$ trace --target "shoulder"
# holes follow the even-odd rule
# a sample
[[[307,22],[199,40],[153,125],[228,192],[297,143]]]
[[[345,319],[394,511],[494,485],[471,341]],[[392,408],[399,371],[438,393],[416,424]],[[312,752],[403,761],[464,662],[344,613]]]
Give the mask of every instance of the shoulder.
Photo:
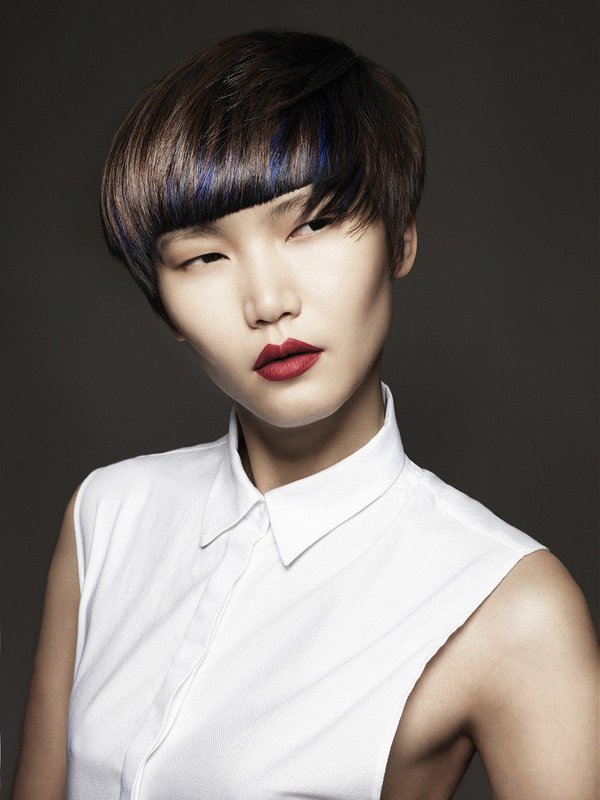
[[[522,558],[504,578],[473,617],[469,638],[470,683],[468,705],[468,730],[480,753],[494,792],[500,798],[518,796],[549,799],[571,796],[585,799],[594,797],[595,764],[597,753],[598,640],[583,593],[564,565],[551,552],[539,551]]]
[[[486,716],[491,708],[502,707],[506,709],[513,699],[517,705],[530,693],[537,694],[539,687],[557,685],[568,674],[573,680],[578,676],[591,677],[597,664],[598,639],[586,600],[580,587],[560,560],[544,548],[524,555],[512,566],[487,597],[475,610],[458,634],[462,666],[469,675],[469,705],[474,720]]]
[[[92,552],[102,553],[116,535],[119,542],[135,541],[137,527],[142,524],[148,536],[153,531],[160,531],[161,526],[146,525],[146,521],[171,512],[175,509],[188,509],[200,506],[206,500],[227,446],[227,436],[213,442],[161,452],[136,456],[95,468],[81,483],[73,507],[73,516],[77,551],[81,554],[82,570],[86,571]]]
[[[169,489],[185,485],[190,481],[195,482],[198,486],[215,474],[227,446],[227,436],[213,441],[161,452],[137,455],[98,467],[90,472],[82,482],[79,494],[91,498],[106,494],[116,495],[134,490],[144,493],[144,489],[153,490],[160,484]]]
[[[435,546],[445,544],[464,558],[489,558],[488,568],[492,569],[491,562],[496,560],[501,573],[504,565],[513,565],[521,556],[546,547],[528,534],[512,525],[479,501],[447,483],[434,473],[421,468],[420,490],[416,496],[420,515],[426,520],[427,528],[436,539]],[[499,572],[494,567],[494,574]]]
[[[471,697],[474,720],[484,728],[488,720],[500,715],[514,713],[524,725],[530,716],[532,723],[543,718],[540,703],[548,710],[559,696],[564,700],[570,696],[574,703],[581,692],[590,692],[598,664],[598,639],[587,603],[580,587],[560,560],[545,549],[520,558],[474,615],[470,640],[473,679]]]
[[[488,635],[498,654],[507,654],[527,647],[532,653],[540,655],[566,646],[572,648],[574,653],[591,654],[595,636],[589,609],[581,589],[567,569],[558,558],[547,550],[539,550],[520,559],[499,584],[488,600],[487,616],[489,627]]]

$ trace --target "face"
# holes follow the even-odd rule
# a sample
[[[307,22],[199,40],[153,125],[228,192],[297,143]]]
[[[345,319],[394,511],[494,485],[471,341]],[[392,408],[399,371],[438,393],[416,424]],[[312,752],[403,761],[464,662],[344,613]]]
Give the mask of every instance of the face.
[[[309,424],[336,412],[356,391],[379,360],[391,319],[392,281],[410,271],[416,249],[415,223],[405,233],[405,257],[401,268],[392,278],[387,256],[384,227],[380,221],[357,233],[351,233],[352,221],[331,225],[316,212],[306,219],[299,216],[300,204],[310,190],[309,186],[263,204],[230,214],[201,229],[187,229],[163,235],[157,244],[160,257],[156,267],[161,298],[181,340],[186,340],[197,354],[206,373],[223,392],[256,417],[272,425],[285,428]],[[255,369],[257,360],[267,345],[280,345],[291,337],[318,351],[310,356],[292,356],[263,369]]]

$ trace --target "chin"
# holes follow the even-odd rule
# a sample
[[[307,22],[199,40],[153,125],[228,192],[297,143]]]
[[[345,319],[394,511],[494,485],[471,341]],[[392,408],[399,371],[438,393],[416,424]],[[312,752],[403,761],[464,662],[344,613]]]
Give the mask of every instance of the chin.
[[[290,383],[287,391],[272,392],[270,397],[265,397],[263,402],[245,402],[241,399],[236,401],[250,413],[270,425],[284,429],[288,429],[306,426],[323,420],[335,413],[343,404],[348,397],[341,395],[339,388],[335,392],[307,385],[305,391],[300,391]]]

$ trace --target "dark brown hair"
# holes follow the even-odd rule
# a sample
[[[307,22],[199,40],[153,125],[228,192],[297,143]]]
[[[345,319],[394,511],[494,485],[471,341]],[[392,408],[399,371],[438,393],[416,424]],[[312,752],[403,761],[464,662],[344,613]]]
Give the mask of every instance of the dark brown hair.
[[[315,34],[263,30],[219,40],[200,51],[144,90],[115,135],[105,166],[102,183],[101,210],[105,236],[111,252],[126,265],[158,314],[172,325],[160,299],[154,267],[157,239],[168,231],[197,225],[269,200],[303,186],[312,185],[304,211],[309,214],[325,201],[321,213],[332,220],[353,219],[358,229],[381,217],[385,225],[391,266],[401,263],[404,230],[419,205],[424,181],[424,135],[417,108],[402,83],[388,71],[354,52],[344,43]]]

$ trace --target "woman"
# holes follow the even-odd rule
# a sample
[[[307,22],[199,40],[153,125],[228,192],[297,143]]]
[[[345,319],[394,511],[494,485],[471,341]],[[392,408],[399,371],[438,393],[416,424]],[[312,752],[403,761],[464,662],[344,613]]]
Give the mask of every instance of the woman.
[[[381,358],[391,318],[392,282],[410,273],[417,251],[416,213],[424,181],[424,140],[417,109],[399,80],[339,43],[316,35],[263,31],[222,40],[195,55],[146,90],[117,133],[105,169],[102,193],[103,222],[110,249],[122,260],[178,341],[188,341],[209,376],[233,402],[227,435],[209,443],[125,460],[93,471],[78,487],[67,508],[52,566],[14,798],[186,799],[191,798],[450,798],[476,749],[481,753],[496,798],[595,798],[597,642],[582,593],[561,563],[541,544],[410,460],[403,450],[390,390],[381,380]]]

